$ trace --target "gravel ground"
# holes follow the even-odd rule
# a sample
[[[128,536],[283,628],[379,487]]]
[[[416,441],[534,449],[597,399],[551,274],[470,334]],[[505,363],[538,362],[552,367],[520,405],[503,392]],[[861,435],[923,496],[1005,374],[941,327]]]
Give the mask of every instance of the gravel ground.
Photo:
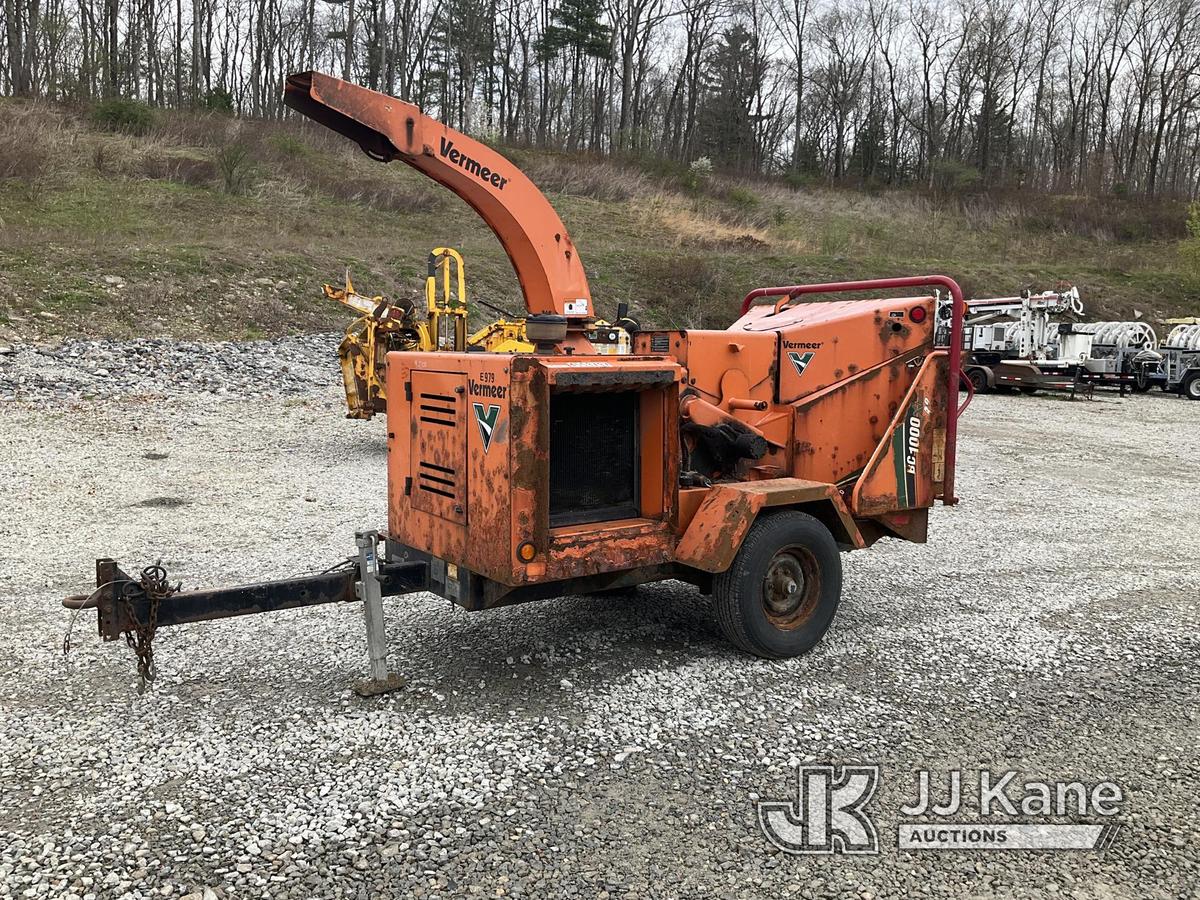
[[[420,896],[847,896],[1196,897],[1200,875],[1197,739],[1200,689],[1200,536],[1195,525],[1200,405],[1160,395],[1076,403],[1053,397],[978,397],[962,427],[959,507],[935,510],[928,546],[889,542],[847,557],[844,603],[830,636],[808,657],[772,664],[738,655],[720,637],[705,598],[675,582],[612,598],[572,598],[471,615],[427,595],[386,601],[392,666],[409,680],[404,691],[364,701],[349,690],[367,668],[360,610],[329,607],[163,630],[157,641],[160,680],[139,696],[128,649],[98,642],[91,617],[80,617],[68,661],[60,651],[68,616],[57,600],[88,585],[95,556],[113,555],[133,568],[158,558],[189,587],[268,579],[321,568],[353,552],[352,530],[384,521],[384,423],[342,419],[332,335],[249,344],[73,343],[46,355],[22,346],[0,358],[0,672],[0,897],[382,898]],[[1126,791],[1121,833],[1108,852],[898,852],[898,806],[914,798],[915,770],[945,771],[1016,770],[1029,778],[1115,779]],[[774,853],[757,829],[754,799],[795,796],[795,762],[880,763],[884,774],[872,806],[883,843],[879,857],[797,857]]]

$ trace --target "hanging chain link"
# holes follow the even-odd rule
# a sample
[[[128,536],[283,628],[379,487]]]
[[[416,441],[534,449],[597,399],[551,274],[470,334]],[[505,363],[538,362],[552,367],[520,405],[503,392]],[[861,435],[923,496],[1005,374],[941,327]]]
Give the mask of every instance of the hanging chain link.
[[[87,597],[68,598],[79,603],[70,605],[74,611],[64,636],[63,651],[66,656],[72,648],[71,631],[80,610],[96,608],[92,601],[111,587],[115,598],[115,606],[126,614],[122,618],[131,626],[123,631],[124,640],[136,656],[140,694],[156,677],[153,642],[159,623],[160,604],[180,591],[181,582],[169,583],[167,571],[160,562],[142,569],[136,580],[121,573],[117,580],[107,582]],[[292,579],[323,575],[355,569],[358,563],[357,555],[341,559],[321,572],[292,575]],[[140,619],[138,613],[143,597],[147,602],[147,612],[145,620]]]
[[[157,629],[158,612],[161,601],[170,597],[179,590],[180,584],[170,585],[166,570],[160,564],[144,567],[137,582],[129,581],[122,586],[122,599],[133,627],[125,632],[126,643],[134,652],[137,659],[137,668],[140,679],[139,692],[156,677],[154,662],[153,640]],[[145,622],[139,620],[134,608],[133,599],[140,592],[149,600],[149,613]]]

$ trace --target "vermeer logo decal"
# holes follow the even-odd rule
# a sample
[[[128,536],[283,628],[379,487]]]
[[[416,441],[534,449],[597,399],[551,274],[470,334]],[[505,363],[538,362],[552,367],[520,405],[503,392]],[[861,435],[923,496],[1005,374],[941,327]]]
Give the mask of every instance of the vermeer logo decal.
[[[472,404],[482,440],[484,452],[488,451],[499,416],[500,409],[499,405],[487,405],[485,410],[484,404],[476,402]]]
[[[470,158],[455,147],[453,142],[441,136],[439,146],[439,153],[451,163],[462,168],[474,176],[502,191],[510,179],[494,171],[475,160]]]
[[[815,356],[815,352],[806,352],[802,353],[794,351],[792,351],[787,354],[796,369],[798,376],[802,376],[809,364]]]

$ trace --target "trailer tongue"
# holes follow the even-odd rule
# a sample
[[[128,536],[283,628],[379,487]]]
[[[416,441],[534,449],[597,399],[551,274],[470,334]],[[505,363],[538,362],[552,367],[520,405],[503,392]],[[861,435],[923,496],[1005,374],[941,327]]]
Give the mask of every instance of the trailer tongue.
[[[587,337],[592,300],[577,253],[548,202],[509,161],[399,101],[313,72],[288,79],[287,103],[357,141],[374,158],[406,162],[453,190],[483,215],[509,253],[525,294],[530,353],[393,352],[387,355],[388,521],[384,533],[358,532],[353,564],[305,578],[202,591],[173,591],[160,569],[130,576],[113,560],[98,560],[96,591],[64,601],[73,609],[96,609],[103,639],[126,637],[137,652],[142,676],[152,676],[152,640],[156,627],[320,604],[364,600],[374,683],[386,683],[381,597],[429,591],[471,610],[678,578],[713,594],[718,621],[732,644],[753,655],[777,659],[804,652],[818,642],[833,621],[842,590],[839,551],[866,548],[885,536],[923,543],[934,501],[952,505],[964,306],[959,286],[945,275],[758,289],[745,298],[739,319],[726,330],[651,330],[634,334],[631,355],[596,354]],[[951,296],[947,345],[936,344],[938,290]],[[804,302],[811,294],[897,293],[876,299]]]

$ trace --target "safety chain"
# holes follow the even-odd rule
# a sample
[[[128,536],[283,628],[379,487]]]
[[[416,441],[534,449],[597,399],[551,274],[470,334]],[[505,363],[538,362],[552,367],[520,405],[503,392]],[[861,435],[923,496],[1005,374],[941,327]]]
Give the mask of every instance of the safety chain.
[[[128,645],[134,652],[138,661],[137,668],[140,679],[139,692],[145,688],[146,684],[154,680],[156,675],[152,642],[157,629],[158,612],[161,601],[168,598],[179,590],[180,584],[171,585],[168,581],[166,570],[159,563],[143,568],[138,582],[128,581],[122,587],[122,599],[133,627],[124,633]],[[138,620],[132,600],[139,591],[149,600],[149,615],[146,623]]]

